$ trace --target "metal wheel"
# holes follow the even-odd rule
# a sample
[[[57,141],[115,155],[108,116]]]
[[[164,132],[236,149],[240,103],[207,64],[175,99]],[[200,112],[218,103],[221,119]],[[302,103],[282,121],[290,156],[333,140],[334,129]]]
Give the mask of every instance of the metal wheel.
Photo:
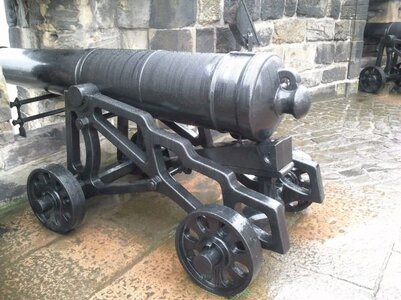
[[[259,272],[262,260],[261,244],[251,224],[248,220],[232,209],[224,206],[214,205],[208,205],[196,210],[188,215],[179,226],[176,233],[176,248],[178,256],[184,268],[194,282],[203,288],[213,293],[224,296],[231,296],[240,293],[249,285]]]
[[[34,213],[41,223],[49,229],[58,233],[66,233],[72,230],[81,224],[85,215],[85,196],[79,183],[71,173],[61,165],[52,164],[43,168],[36,169],[29,175],[27,183],[27,189],[28,199]]]
[[[295,168],[286,175],[282,181],[283,186],[288,185],[294,184],[300,188],[298,189],[303,189],[306,191],[310,189],[309,177],[304,175],[305,173]],[[288,212],[299,212],[304,210],[309,207],[313,203],[310,201],[308,201],[291,197],[286,197],[286,193],[284,188],[283,191],[282,196],[285,203],[285,210]]]
[[[394,80],[394,82],[397,87],[401,87],[401,63],[399,63],[395,65],[392,71],[392,73],[398,77],[398,78]]]
[[[368,66],[370,67],[366,67],[361,71],[360,76],[359,84],[362,91],[369,93],[376,93],[380,91],[383,87],[386,81],[386,76],[382,68],[374,66]]]

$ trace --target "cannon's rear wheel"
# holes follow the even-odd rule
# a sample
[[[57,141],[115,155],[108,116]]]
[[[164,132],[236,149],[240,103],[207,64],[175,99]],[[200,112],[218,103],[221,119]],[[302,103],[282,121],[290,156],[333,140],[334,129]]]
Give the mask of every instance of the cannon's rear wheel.
[[[42,168],[36,169],[28,176],[27,189],[28,199],[34,213],[41,223],[49,229],[58,233],[66,233],[72,230],[81,224],[85,215],[85,196],[79,183],[71,173],[61,165],[53,164]]]
[[[210,292],[220,295],[227,296],[234,295],[242,291],[249,285],[259,272],[262,260],[261,244],[251,224],[248,220],[232,209],[224,206],[214,205],[209,205],[196,210],[188,215],[178,227],[176,235],[176,248],[178,256],[184,268],[194,282]]]
[[[382,68],[374,66],[368,66],[363,69],[360,74],[359,84],[362,91],[369,93],[376,93],[380,91],[383,87],[386,81],[386,76]]]

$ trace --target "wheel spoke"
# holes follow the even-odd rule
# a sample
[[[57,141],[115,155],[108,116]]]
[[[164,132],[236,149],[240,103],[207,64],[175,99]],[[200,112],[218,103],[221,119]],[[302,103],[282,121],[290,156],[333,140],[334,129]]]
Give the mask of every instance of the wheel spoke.
[[[230,281],[233,286],[238,286],[242,284],[246,279],[248,275],[248,274],[242,272],[236,267],[232,267],[227,269],[227,271],[230,278]]]
[[[187,234],[184,233],[183,236],[183,245],[185,250],[194,250],[192,249],[198,250],[196,246],[198,241],[197,241],[192,237]]]
[[[238,262],[242,264],[248,268],[249,271],[249,259],[250,259],[248,255],[245,251],[238,251],[236,254],[234,251],[233,256],[233,261]]]
[[[208,218],[207,223],[208,221],[209,231],[213,233],[217,233],[218,231],[221,227],[221,222],[219,220],[215,219]]]

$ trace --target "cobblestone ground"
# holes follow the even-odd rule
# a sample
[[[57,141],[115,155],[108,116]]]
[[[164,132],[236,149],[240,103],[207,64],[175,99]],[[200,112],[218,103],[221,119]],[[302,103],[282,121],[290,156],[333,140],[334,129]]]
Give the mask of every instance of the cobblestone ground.
[[[235,298],[246,299],[395,299],[400,297],[401,259],[401,207],[399,197],[401,190],[401,96],[360,96],[356,98],[314,103],[311,113],[301,121],[285,120],[279,130],[279,135],[293,135],[295,146],[310,154],[321,166],[325,182],[326,200],[323,205],[314,205],[305,212],[287,216],[290,229],[291,249],[285,256],[265,251],[263,266],[259,276],[245,292]],[[133,196],[109,197],[98,197],[89,201],[89,213],[82,227],[66,236],[54,234],[40,226],[26,206],[0,217],[0,299],[211,299],[218,298],[193,285],[181,267],[175,253],[173,237],[177,222],[184,217],[184,213],[164,197],[156,194],[135,195],[135,201],[129,201]],[[206,202],[216,201],[219,197],[217,186],[197,176],[185,179],[185,186]]]

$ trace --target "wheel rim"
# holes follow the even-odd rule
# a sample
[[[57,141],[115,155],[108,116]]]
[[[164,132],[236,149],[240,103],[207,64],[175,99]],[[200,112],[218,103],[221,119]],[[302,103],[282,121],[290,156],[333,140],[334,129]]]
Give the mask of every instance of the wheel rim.
[[[261,263],[261,248],[260,243],[251,225],[248,220],[230,208],[215,205],[203,208],[189,215],[182,223],[177,231],[176,245],[179,258],[185,269],[194,281],[199,285],[207,290],[216,294],[228,296],[237,294],[247,287],[259,271]],[[241,221],[243,225],[239,225]]]
[[[363,69],[360,75],[360,81],[361,89],[366,92],[371,93],[375,93],[379,91],[383,86],[385,82],[385,75],[382,69],[381,69],[377,67],[365,67],[367,68]]]
[[[80,185],[73,175],[63,167],[58,165],[50,165],[50,166],[32,171],[28,179],[27,188],[28,199],[31,207],[34,213],[41,223],[51,230],[60,233],[65,233],[72,230],[82,222],[85,214],[85,197]]]

